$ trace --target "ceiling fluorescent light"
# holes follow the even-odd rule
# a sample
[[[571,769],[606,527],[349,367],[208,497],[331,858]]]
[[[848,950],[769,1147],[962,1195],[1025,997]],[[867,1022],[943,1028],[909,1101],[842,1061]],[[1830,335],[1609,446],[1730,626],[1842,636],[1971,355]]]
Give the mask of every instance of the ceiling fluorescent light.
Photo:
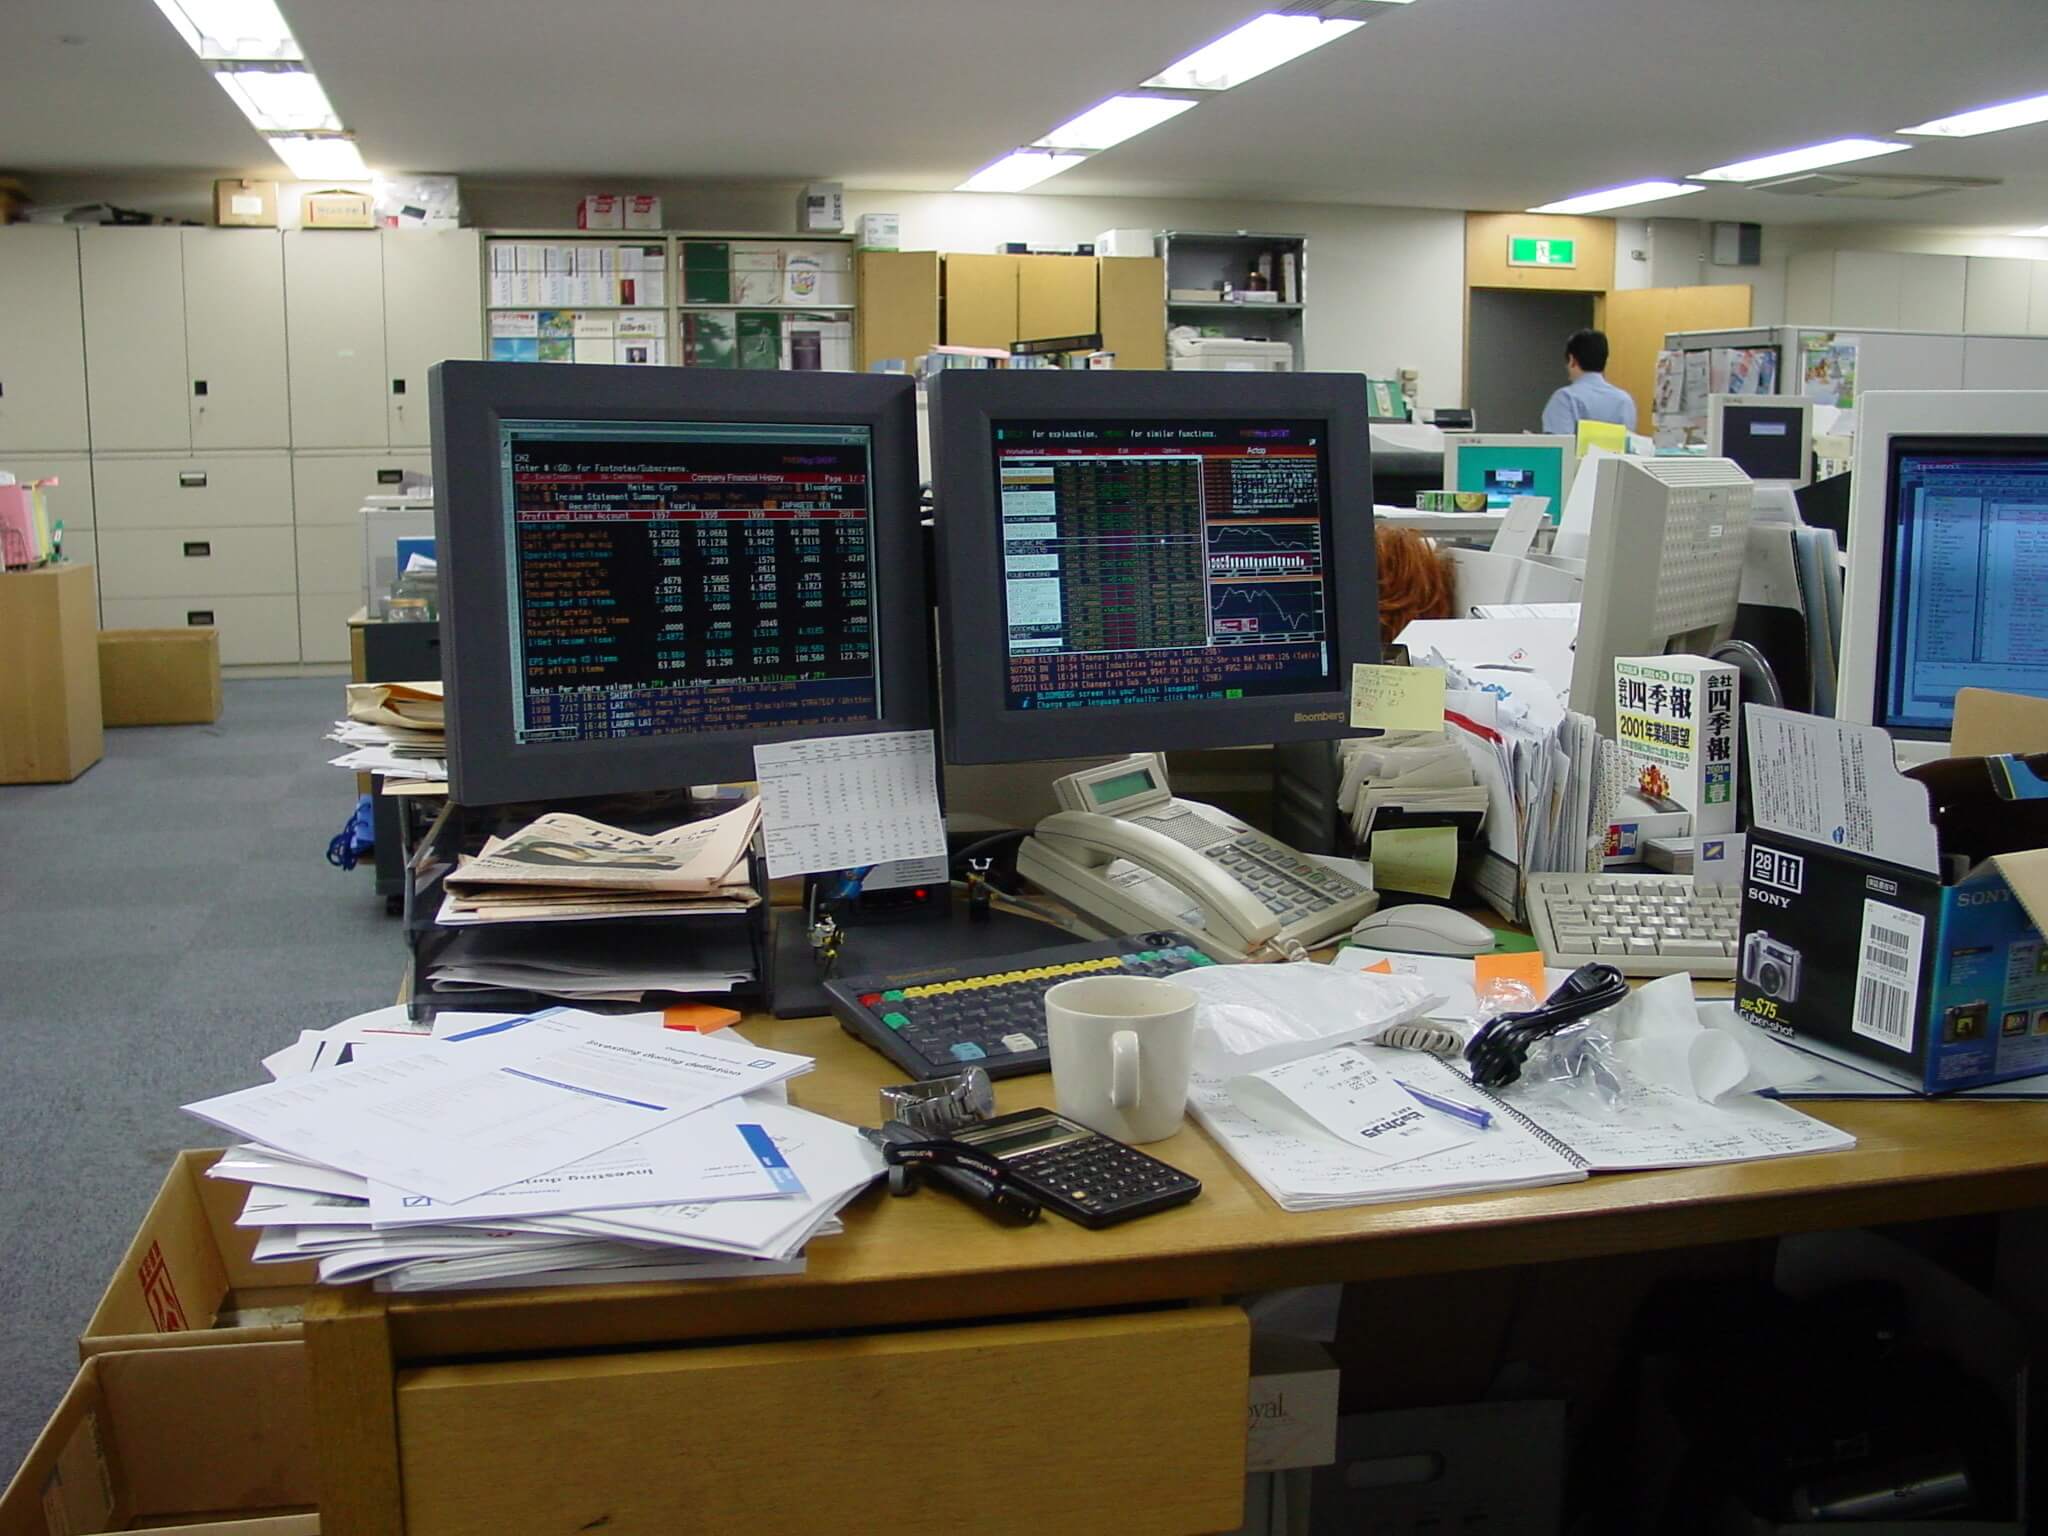
[[[1749,182],[1869,159],[1905,150],[1913,146],[1863,138],[1847,138],[1738,162],[1695,173],[1695,179],[1708,181]]]
[[[1036,142],[1036,147],[1060,150],[1097,151],[1108,149],[1197,105],[1196,100],[1158,96],[1123,95],[1111,98],[1056,128]]]
[[[1967,137],[2048,122],[2048,94],[1977,109],[1897,130],[1901,134],[1940,137]]]
[[[209,61],[243,60],[298,60],[304,56],[274,0],[156,0],[157,6],[198,56]]]
[[[310,181],[356,181],[369,179],[370,173],[354,141],[345,136],[269,136],[266,142],[298,179]]]
[[[1363,21],[1327,20],[1308,15],[1266,14],[1258,17],[1173,64],[1143,84],[1148,88],[1210,90],[1228,90],[1365,26]]]
[[[1663,181],[1647,181],[1615,188],[1583,194],[1524,210],[1535,214],[1587,214],[1681,196],[1706,190],[1701,186]]]
[[[955,191],[1012,192],[1024,190],[1086,159],[1082,154],[1019,149],[986,167],[956,187]]]
[[[343,126],[313,72],[298,68],[281,69],[232,66],[216,70],[216,78],[257,130],[268,133],[310,133],[339,131]]]

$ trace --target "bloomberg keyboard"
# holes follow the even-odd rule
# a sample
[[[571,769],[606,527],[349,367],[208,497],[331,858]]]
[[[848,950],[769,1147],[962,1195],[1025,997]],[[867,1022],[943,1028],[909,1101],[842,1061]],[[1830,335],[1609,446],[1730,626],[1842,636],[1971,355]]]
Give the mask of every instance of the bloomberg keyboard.
[[[917,1080],[928,1080],[978,1065],[996,1078],[1049,1070],[1044,995],[1052,986],[1075,977],[1103,975],[1162,977],[1214,964],[1214,959],[1173,933],[1155,932],[1095,942],[1077,942],[963,964],[958,962],[890,975],[858,976],[828,980],[825,985],[833,1013],[849,1033],[880,1052]]]
[[[1613,965],[1626,975],[1653,977],[1684,971],[1701,978],[1734,978],[1741,893],[1739,886],[1696,887],[1690,878],[1657,873],[1529,875],[1526,894],[1529,925],[1548,965],[1567,969],[1595,961]]]

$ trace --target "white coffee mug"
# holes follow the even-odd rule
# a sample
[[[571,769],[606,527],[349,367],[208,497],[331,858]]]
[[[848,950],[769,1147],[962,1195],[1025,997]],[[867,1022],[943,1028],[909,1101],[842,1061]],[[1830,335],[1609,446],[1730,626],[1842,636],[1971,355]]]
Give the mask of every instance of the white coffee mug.
[[[1060,1113],[1103,1134],[1133,1145],[1161,1140],[1178,1130],[1184,1117],[1193,1050],[1196,997],[1190,990],[1163,980],[1124,976],[1085,977],[1060,983],[1046,992],[1045,1007],[1056,1104]]]

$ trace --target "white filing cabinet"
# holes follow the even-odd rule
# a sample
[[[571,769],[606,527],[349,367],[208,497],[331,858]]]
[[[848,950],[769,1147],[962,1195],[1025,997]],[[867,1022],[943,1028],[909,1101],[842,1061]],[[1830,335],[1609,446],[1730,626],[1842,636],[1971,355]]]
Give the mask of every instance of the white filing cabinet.
[[[97,456],[94,464],[103,621],[110,627],[173,627],[209,623],[220,630],[222,661],[228,664],[297,662],[300,658],[297,618],[297,569],[290,456],[277,451],[184,455]]]
[[[78,230],[82,284],[86,367],[93,450],[187,450],[191,443],[182,263],[182,232],[174,228],[89,227]]]
[[[364,603],[361,508],[367,497],[400,493],[405,475],[430,475],[432,462],[426,452],[300,453],[293,458],[301,655],[306,662],[346,661],[350,656],[346,620]]]
[[[390,446],[426,448],[431,443],[426,373],[433,364],[449,358],[472,359],[482,356],[479,237],[475,230],[387,234],[380,242],[382,250],[388,434]]]
[[[46,505],[53,524],[63,523],[63,552],[71,562],[98,565],[92,461],[86,454],[32,454],[0,450],[0,468],[23,480],[56,478],[58,484],[45,490]]]
[[[189,371],[190,444],[195,451],[284,447],[289,443],[283,259],[280,238],[274,231],[223,229],[183,229],[181,233],[187,358]]]
[[[67,227],[24,225],[0,228],[0,452],[84,452],[89,446],[77,232]]]
[[[296,448],[386,447],[389,438],[381,239],[371,232],[299,230],[283,235],[288,324],[291,442]]]

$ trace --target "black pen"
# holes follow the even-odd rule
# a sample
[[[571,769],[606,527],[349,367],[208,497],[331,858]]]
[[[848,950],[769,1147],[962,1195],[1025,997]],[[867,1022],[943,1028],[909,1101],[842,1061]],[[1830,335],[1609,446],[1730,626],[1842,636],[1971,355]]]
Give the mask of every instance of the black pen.
[[[1026,1223],[1038,1220],[1042,1209],[1035,1200],[1007,1183],[960,1165],[946,1156],[946,1149],[957,1144],[936,1142],[901,1121],[889,1121],[876,1130],[863,1129],[863,1134],[880,1145],[892,1167],[915,1167],[942,1186],[985,1209],[1000,1220]],[[976,1159],[981,1156],[962,1146],[959,1150]]]

